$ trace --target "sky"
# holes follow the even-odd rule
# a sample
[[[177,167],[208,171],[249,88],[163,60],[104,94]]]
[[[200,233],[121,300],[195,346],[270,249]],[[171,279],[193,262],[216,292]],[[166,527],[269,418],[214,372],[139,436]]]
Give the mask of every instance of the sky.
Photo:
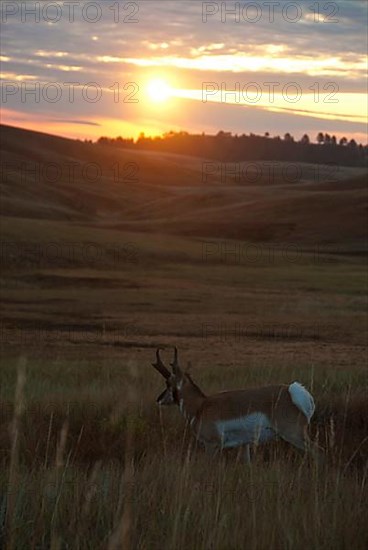
[[[180,130],[213,134],[221,130],[236,133],[282,135],[289,131],[298,140],[305,132],[314,140],[319,131],[367,143],[367,17],[368,3],[364,0],[312,1],[255,0],[211,2],[197,0],[75,1],[13,2],[2,0],[1,5],[1,98],[3,123],[80,139],[95,139],[101,136],[137,137],[141,131],[151,135]]]

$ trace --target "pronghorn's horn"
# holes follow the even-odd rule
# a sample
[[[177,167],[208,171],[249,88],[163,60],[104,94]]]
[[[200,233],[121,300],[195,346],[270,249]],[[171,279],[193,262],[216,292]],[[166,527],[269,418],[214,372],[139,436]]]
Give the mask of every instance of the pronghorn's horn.
[[[160,350],[160,348],[159,347],[156,351],[156,363],[152,363],[152,365],[164,378],[168,379],[171,375],[169,371],[165,366],[162,361],[159,354]]]
[[[174,347],[174,359],[172,363],[169,364],[172,366],[174,374],[178,373],[180,370],[180,368],[178,362],[178,352],[177,347]]]

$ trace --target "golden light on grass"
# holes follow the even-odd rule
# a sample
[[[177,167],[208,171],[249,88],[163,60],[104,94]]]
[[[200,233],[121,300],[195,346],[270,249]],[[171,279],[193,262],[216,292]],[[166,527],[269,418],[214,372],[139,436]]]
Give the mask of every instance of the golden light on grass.
[[[161,78],[156,78],[149,81],[146,89],[149,100],[154,103],[163,103],[167,102],[170,98],[172,94],[172,89],[166,80]]]

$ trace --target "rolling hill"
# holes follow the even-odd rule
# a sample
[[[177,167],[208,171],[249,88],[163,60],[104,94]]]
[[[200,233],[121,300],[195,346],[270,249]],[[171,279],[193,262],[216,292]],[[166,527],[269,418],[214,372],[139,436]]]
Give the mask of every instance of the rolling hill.
[[[31,220],[45,220],[123,232],[168,234],[194,237],[239,239],[243,241],[295,243],[306,246],[317,243],[343,247],[353,251],[366,250],[368,201],[365,169],[264,162],[227,165],[179,155],[134,151],[75,141],[12,127],[1,126],[2,179],[1,215],[8,229],[20,218],[31,225]]]

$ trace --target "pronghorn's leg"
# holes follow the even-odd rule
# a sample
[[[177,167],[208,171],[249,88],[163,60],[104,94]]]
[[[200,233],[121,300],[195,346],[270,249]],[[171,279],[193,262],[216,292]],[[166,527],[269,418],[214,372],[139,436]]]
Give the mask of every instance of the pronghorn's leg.
[[[244,446],[244,452],[243,454],[245,463],[247,464],[251,464],[250,449],[250,445],[248,444]]]
[[[305,432],[304,438],[306,450],[306,452],[310,453],[315,460],[320,464],[324,464],[324,456],[323,449],[315,442],[311,441],[307,433]]]
[[[307,433],[307,423],[300,424],[300,423],[293,427],[289,426],[283,426],[280,430],[280,426],[278,433],[280,437],[298,449],[306,453],[310,453],[313,457],[315,459],[319,461],[322,458],[317,446],[312,442],[311,442]]]
[[[205,445],[205,449],[206,453],[210,456],[213,457],[218,453],[219,449],[219,448],[216,444],[207,442],[203,445]]]

